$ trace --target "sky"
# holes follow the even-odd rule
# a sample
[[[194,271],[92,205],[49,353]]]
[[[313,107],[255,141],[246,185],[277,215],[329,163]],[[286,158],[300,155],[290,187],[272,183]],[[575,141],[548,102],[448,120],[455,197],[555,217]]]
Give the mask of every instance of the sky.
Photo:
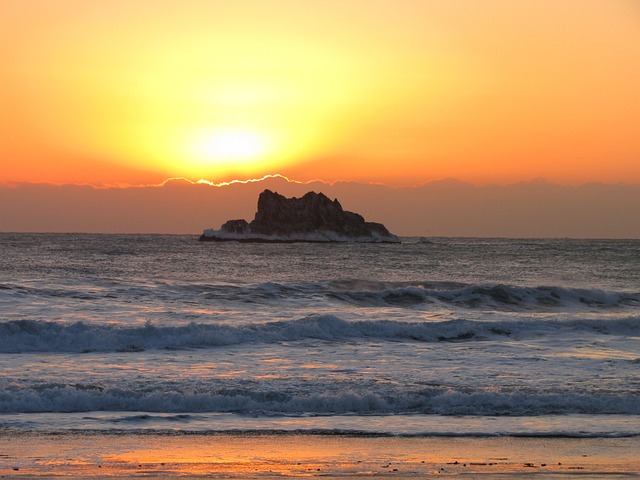
[[[543,179],[568,186],[595,182],[640,184],[640,2],[634,0],[325,0],[318,2],[294,0],[229,1],[201,0],[1,0],[0,13],[0,184],[41,183],[105,186],[153,185],[174,177],[218,182],[280,174],[299,181],[352,181],[407,188],[451,177],[480,186]]]

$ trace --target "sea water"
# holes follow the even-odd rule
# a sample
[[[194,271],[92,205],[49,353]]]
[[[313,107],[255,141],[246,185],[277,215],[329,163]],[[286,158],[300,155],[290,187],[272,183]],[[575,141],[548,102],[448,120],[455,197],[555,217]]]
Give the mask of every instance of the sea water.
[[[406,238],[402,244],[275,244],[199,243],[193,236],[41,234],[0,234],[0,431],[200,433],[237,432],[305,432],[330,434],[488,436],[493,435],[611,437],[640,435],[640,240],[526,240],[435,238],[426,243]]]

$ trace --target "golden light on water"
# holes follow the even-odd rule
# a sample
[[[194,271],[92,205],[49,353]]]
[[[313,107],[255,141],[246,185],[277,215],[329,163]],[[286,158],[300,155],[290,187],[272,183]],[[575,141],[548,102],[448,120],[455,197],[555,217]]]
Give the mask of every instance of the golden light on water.
[[[23,451],[30,452],[21,465],[20,474],[51,477],[58,476],[79,478],[132,477],[195,478],[208,477],[225,478],[324,477],[351,478],[357,476],[407,478],[449,475],[486,477],[507,475],[511,478],[537,473],[545,475],[573,476],[576,469],[595,477],[613,470],[628,475],[638,471],[637,438],[582,439],[578,449],[573,438],[448,438],[444,437],[412,438],[282,435],[130,435],[21,435],[8,437],[2,447],[8,458],[24,457]],[[0,467],[0,474],[12,477],[17,473],[4,462]]]

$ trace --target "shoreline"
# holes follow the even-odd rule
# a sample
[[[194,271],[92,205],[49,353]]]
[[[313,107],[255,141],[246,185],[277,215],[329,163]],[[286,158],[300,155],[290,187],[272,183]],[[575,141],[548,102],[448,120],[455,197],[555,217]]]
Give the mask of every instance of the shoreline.
[[[147,478],[198,478],[202,476],[224,478],[321,477],[327,478],[384,477],[400,479],[437,475],[460,477],[488,477],[515,478],[526,474],[551,478],[567,478],[579,474],[581,478],[615,478],[640,475],[640,437],[601,438],[522,437],[402,437],[312,435],[306,434],[276,435],[221,434],[209,435],[175,433],[159,435],[150,434],[46,433],[7,431],[0,433],[0,478],[43,478],[53,476],[95,478],[140,476]]]

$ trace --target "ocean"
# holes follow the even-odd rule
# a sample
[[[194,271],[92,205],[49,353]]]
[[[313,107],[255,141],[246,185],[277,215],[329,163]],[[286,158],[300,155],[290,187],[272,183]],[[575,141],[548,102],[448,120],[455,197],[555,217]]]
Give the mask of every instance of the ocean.
[[[427,244],[408,237],[402,244],[274,244],[200,243],[195,236],[55,234],[4,234],[0,236],[0,432],[87,433],[214,434],[223,432],[384,436],[439,436],[624,437],[640,435],[640,240],[617,240],[432,238]]]

